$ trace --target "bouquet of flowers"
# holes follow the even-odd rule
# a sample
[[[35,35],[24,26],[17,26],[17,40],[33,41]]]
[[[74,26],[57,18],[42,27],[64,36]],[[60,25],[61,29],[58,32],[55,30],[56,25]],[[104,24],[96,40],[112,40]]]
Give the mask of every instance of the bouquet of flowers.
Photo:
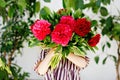
[[[36,45],[41,46],[43,48],[56,48],[53,50],[55,50],[54,54],[56,54],[51,60],[50,64],[51,68],[55,68],[63,56],[65,59],[67,55],[72,52],[73,53],[76,55],[84,57],[86,56],[86,51],[89,50],[93,51],[93,53],[95,49],[99,49],[96,46],[100,39],[100,34],[97,34],[95,30],[94,32],[94,26],[91,20],[84,15],[80,10],[75,11],[66,9],[60,9],[59,11],[55,12],[46,15],[42,15],[41,13],[41,19],[36,20],[31,26],[31,30],[33,35],[33,37],[30,44],[33,45],[33,44]]]

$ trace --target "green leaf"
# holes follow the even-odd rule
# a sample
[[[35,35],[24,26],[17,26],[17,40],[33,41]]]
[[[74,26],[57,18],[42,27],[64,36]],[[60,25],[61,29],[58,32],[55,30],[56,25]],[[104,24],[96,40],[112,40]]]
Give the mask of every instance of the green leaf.
[[[77,9],[74,13],[74,18],[77,18],[81,16],[82,12],[80,9]]]
[[[62,4],[63,8],[66,8],[65,0],[62,0]]]
[[[91,24],[92,23],[91,27],[92,26],[93,27],[97,26],[97,21],[96,20],[92,20]]]
[[[13,66],[11,66],[10,69],[12,73],[12,74],[16,79],[18,76],[17,71],[17,67]]]
[[[97,65],[99,61],[99,56],[96,56],[94,59],[96,63]]]
[[[107,32],[110,30],[109,29],[108,27],[104,27],[102,31],[102,35],[107,35],[111,32]]]
[[[93,13],[97,13],[99,9],[99,8],[100,7],[96,6],[93,5],[92,9]]]
[[[114,26],[112,30],[112,35],[115,40],[120,41],[120,23],[114,23],[114,25],[112,26]]]
[[[120,39],[120,23],[114,23],[114,26],[112,30],[112,34],[115,40],[116,39],[118,42]]]
[[[103,29],[102,31],[102,35],[109,34],[111,34],[111,32],[110,32],[112,28],[113,23],[112,25],[113,18],[110,16],[106,19],[105,24],[106,24]]]
[[[105,57],[102,63],[103,64],[105,64],[108,57]]]
[[[8,72],[7,74],[6,70],[1,70],[0,68],[0,80],[9,80],[8,76]]]
[[[88,47],[91,51],[95,53],[95,51],[93,47],[89,46]]]
[[[100,10],[101,15],[103,16],[107,16],[108,14],[108,12],[106,8],[105,7],[101,7]]]
[[[54,43],[49,43],[47,46],[51,48],[52,47],[56,47],[56,44]]]
[[[74,42],[75,45],[78,41],[82,41],[82,37],[80,40],[78,35],[74,35],[75,40],[75,44]]]
[[[86,54],[77,47],[78,46],[75,46],[71,47],[72,50],[75,55],[82,56],[84,57],[85,55]]]
[[[2,56],[0,57],[4,64],[5,63],[6,63],[7,60],[6,59],[4,56]]]
[[[63,57],[67,56],[70,52],[70,48],[67,46],[68,47],[63,47],[62,49],[62,53]]]
[[[84,1],[82,0],[71,0],[74,1],[74,5],[75,9],[76,10],[80,8],[80,9],[84,9]],[[73,3],[72,2],[72,4],[73,4]]]
[[[35,12],[39,12],[40,10],[40,2],[38,0],[35,4]]]
[[[108,48],[112,47],[110,46],[112,45],[108,42],[106,43]]]
[[[8,74],[12,74],[12,73],[9,67],[7,66],[6,65],[5,70],[6,70]]]
[[[114,23],[114,30],[120,31],[120,23]]]
[[[14,7],[12,6],[11,5],[8,11],[8,15],[11,19],[12,18],[15,11]]]
[[[102,27],[105,23],[105,19],[104,20],[102,17],[100,21]]]
[[[4,69],[5,65],[1,58],[0,59],[0,67],[3,67]]]
[[[113,19],[110,15],[106,20],[106,27],[110,28],[109,29],[110,31],[112,24]]]
[[[96,3],[96,4],[99,8],[101,5],[101,0],[97,0]]]
[[[84,7],[84,1],[82,0],[62,0],[63,4],[63,7],[66,8],[73,8],[75,10],[80,9],[78,8],[83,9]]]
[[[46,19],[49,14],[50,16],[51,12],[49,8],[45,6],[45,7],[42,8],[40,12],[40,17],[45,18]]]
[[[104,5],[111,4],[109,3],[113,0],[102,0],[102,2]]]
[[[18,0],[18,5],[22,7],[22,9],[25,9],[27,4],[26,5],[26,1],[24,0]]]
[[[113,59],[116,64],[117,60],[116,56],[112,55]]]
[[[104,52],[105,46],[104,44],[102,47],[102,51]]]
[[[110,4],[111,0],[107,0],[107,3]]]
[[[98,50],[99,48],[96,46],[92,48],[94,48],[94,49]]]
[[[12,72],[11,72],[9,67],[5,65],[5,64],[0,57],[0,68],[2,68],[7,71],[8,74],[12,74]]]
[[[55,53],[58,53],[61,49],[62,51],[62,46],[60,44],[55,51]]]
[[[6,5],[6,4],[5,0],[0,0],[0,7],[5,7]]]
[[[43,0],[46,2],[51,2],[51,0]]]
[[[3,21],[0,21],[4,23],[3,24],[8,21],[7,17],[8,18],[6,9],[1,7],[0,8],[0,16],[2,17]]]
[[[50,65],[52,70],[56,68],[60,61],[62,57],[61,53],[58,53],[54,55],[51,60],[49,65]]]
[[[32,38],[29,42],[29,47],[38,46],[41,44],[39,40],[35,39],[32,40]]]
[[[74,8],[75,1],[73,0],[62,0],[63,2],[63,7],[68,9],[69,8]]]
[[[96,5],[94,2],[91,2],[90,6],[92,9],[93,13],[98,13],[99,7],[97,6]]]

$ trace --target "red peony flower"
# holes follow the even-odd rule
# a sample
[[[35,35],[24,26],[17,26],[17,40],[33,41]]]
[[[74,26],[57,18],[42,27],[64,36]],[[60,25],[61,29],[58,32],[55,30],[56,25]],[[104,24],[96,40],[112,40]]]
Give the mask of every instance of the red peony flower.
[[[62,16],[60,20],[61,25],[62,24],[66,24],[69,25],[72,30],[73,31],[74,31],[75,23],[75,21],[73,17],[71,16]]]
[[[49,33],[50,35],[51,30],[50,29],[50,25],[51,25],[48,21],[44,20],[36,20],[34,24],[31,26],[31,30],[34,36],[39,40],[44,40]]]
[[[87,34],[88,34],[91,28],[90,25],[91,27],[91,23],[84,18],[79,19],[81,18],[77,19],[76,21],[76,25],[75,30],[76,34],[78,34],[78,35],[83,37]]]
[[[52,35],[52,41],[58,44],[62,44],[60,45],[65,46],[67,45],[69,41],[72,36],[72,31],[69,25],[65,24],[58,24],[54,27],[56,28],[53,30],[51,37]]]
[[[100,34],[98,34],[96,35],[89,40],[88,39],[88,44],[92,47],[96,46],[100,39]]]

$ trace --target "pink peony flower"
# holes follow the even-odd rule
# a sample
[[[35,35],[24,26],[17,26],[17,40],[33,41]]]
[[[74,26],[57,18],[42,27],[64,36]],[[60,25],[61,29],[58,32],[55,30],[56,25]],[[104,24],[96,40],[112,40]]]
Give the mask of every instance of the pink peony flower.
[[[91,23],[84,18],[80,18],[82,19],[78,18],[76,21],[76,25],[75,30],[76,34],[78,34],[78,35],[83,37],[87,34],[88,34],[91,29],[90,25],[91,27]]]
[[[54,27],[56,28],[53,30],[51,37],[52,35],[52,41],[58,44],[62,44],[60,45],[65,46],[67,45],[69,41],[72,36],[72,31],[69,25],[65,24],[58,24]]]
[[[72,30],[73,31],[74,31],[75,23],[75,21],[73,17],[71,16],[62,16],[60,20],[61,25],[62,24],[66,24],[69,25]]]
[[[50,35],[51,30],[50,29],[50,25],[51,25],[48,21],[44,20],[36,20],[34,24],[31,26],[31,30],[34,36],[39,40],[44,40],[49,33]]]
[[[89,40],[88,43],[91,47],[92,47],[96,46],[100,39],[100,34],[98,34],[96,35]]]

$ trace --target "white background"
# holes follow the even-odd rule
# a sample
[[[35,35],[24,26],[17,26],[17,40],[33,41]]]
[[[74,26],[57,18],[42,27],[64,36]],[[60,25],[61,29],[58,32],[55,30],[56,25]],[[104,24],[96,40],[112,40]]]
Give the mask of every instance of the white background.
[[[102,61],[106,55],[106,53],[109,54],[115,55],[116,57],[117,51],[116,52],[117,46],[115,41],[111,42],[112,44],[112,46],[109,50],[107,47],[104,53],[101,51],[101,47],[104,42],[109,40],[106,38],[108,37],[102,37],[99,44],[98,45],[99,49],[100,48],[97,52],[96,50],[96,54],[89,52],[88,51],[88,56],[90,59],[90,61],[88,67],[83,70],[81,70],[81,75],[80,73],[81,79],[82,80],[116,80],[115,64],[114,63],[112,59],[107,59],[107,61],[105,65],[102,65]],[[33,69],[34,68],[34,64],[39,57],[40,49],[40,47],[29,48],[28,49],[27,44],[24,45],[26,46],[23,50],[23,54],[22,56],[18,56],[16,61],[15,62],[19,64],[19,65],[23,67],[23,71],[31,72],[30,73],[30,79],[35,79],[33,80],[40,79],[42,80],[41,77],[36,74]],[[55,11],[61,8],[62,8],[62,3],[61,1],[63,0],[50,0],[53,2],[49,3],[45,3],[41,0],[41,6],[45,6],[45,5],[49,7],[51,10],[55,10]],[[115,2],[113,2],[111,6],[108,6],[109,10],[109,12],[113,15],[118,15],[118,14],[115,8],[120,8],[120,0],[115,0]],[[98,55],[100,56],[100,60],[99,64],[96,64],[94,60],[94,56],[95,56]],[[98,15],[94,16],[91,16],[94,14],[92,14],[87,11],[84,11],[88,13],[86,14],[89,15],[93,18],[97,16]]]

